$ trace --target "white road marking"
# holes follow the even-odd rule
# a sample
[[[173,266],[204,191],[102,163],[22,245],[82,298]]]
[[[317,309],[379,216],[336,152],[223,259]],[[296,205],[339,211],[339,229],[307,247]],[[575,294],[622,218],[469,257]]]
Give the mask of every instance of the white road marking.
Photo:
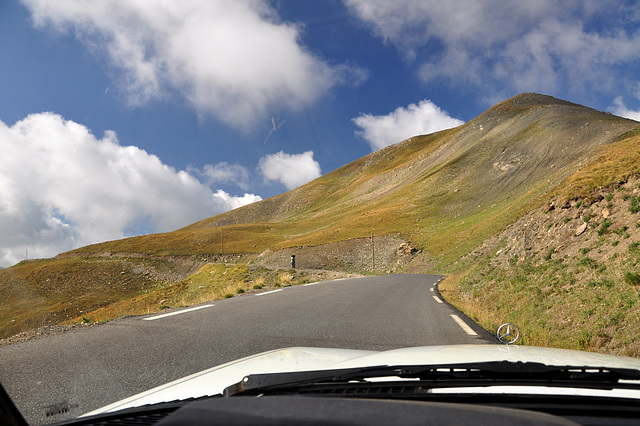
[[[429,289],[431,290],[429,291],[434,292],[434,288],[433,287]]]
[[[477,333],[467,324],[458,316],[454,314],[450,314],[450,315],[457,324],[469,335],[477,335]]]
[[[261,296],[269,294],[279,292],[284,290],[282,289],[276,289],[278,290],[274,290],[262,293],[255,294],[255,296]]]
[[[434,295],[433,297],[436,302],[439,303],[443,303],[443,301],[441,299]]]
[[[209,305],[204,305],[182,310],[156,316],[143,318],[143,320],[151,321],[167,317],[181,314],[201,309],[216,306],[212,304],[207,304]]]
[[[315,285],[321,283],[319,282],[313,282],[311,283],[304,284],[301,286],[310,286]]]

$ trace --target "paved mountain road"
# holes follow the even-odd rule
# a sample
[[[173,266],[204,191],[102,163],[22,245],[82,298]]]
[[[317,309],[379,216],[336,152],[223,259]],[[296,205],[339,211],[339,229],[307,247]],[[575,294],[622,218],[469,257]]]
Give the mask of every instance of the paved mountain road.
[[[30,422],[39,424],[71,418],[120,399],[189,374],[232,360],[264,351],[291,346],[306,346],[382,350],[409,346],[486,343],[492,341],[488,334],[447,304],[439,303],[435,285],[441,277],[433,275],[390,275],[333,281],[284,288],[280,291],[251,294],[215,302],[168,316],[155,315],[126,318],[98,326],[0,348],[0,381]],[[464,324],[458,324],[451,315],[463,316]]]

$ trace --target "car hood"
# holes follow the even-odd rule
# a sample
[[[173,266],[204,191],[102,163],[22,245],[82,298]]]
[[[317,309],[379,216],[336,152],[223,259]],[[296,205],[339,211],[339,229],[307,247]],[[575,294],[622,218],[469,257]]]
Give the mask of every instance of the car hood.
[[[555,366],[567,366],[601,368],[622,368],[640,370],[640,359],[580,351],[525,346],[483,345],[453,345],[404,348],[385,351],[379,351],[302,347],[294,347],[270,351],[247,357],[211,368],[168,383],[106,406],[84,415],[94,415],[144,405],[219,394],[227,387],[242,380],[246,375],[255,374],[336,369],[386,365],[391,366],[426,365],[451,366],[459,364],[499,361],[520,362],[532,362]]]

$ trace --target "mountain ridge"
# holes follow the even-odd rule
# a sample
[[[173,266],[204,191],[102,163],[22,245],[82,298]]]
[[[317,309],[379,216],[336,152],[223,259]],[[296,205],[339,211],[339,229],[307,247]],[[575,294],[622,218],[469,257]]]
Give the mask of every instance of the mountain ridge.
[[[444,200],[440,215],[466,214],[488,200],[492,204],[505,201],[497,195],[522,187],[528,187],[526,194],[542,184],[535,174],[545,175],[545,186],[556,185],[588,160],[590,153],[597,147],[612,142],[615,138],[611,129],[602,130],[602,126],[617,127],[619,135],[637,126],[634,122],[544,95],[522,94],[496,105],[473,120],[456,128],[428,135],[414,137],[367,155],[293,191],[198,222],[182,229],[190,230],[239,225],[255,222],[289,222],[306,219],[299,211],[307,208],[306,217],[321,220],[324,211],[332,215],[331,221],[339,221],[339,215],[333,215],[338,204],[351,211],[362,210],[361,205],[374,206],[380,204],[404,218],[413,214],[402,206],[403,202],[410,207],[431,198],[401,194],[402,191],[419,192],[423,190],[418,182],[423,182],[425,187],[440,188],[429,195]],[[379,230],[369,221],[369,229],[351,236],[362,238]],[[460,176],[475,167],[477,172],[465,180]],[[299,245],[314,244],[311,238],[299,240]],[[526,126],[513,126],[514,120],[527,122]],[[555,142],[559,134],[563,135],[563,146]],[[559,106],[564,117],[557,117]],[[543,170],[545,164],[555,170]]]

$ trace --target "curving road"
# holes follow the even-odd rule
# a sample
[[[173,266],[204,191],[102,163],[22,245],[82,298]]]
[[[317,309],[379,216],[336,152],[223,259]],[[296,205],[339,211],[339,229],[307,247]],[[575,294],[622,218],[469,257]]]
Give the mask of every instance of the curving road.
[[[0,381],[30,423],[39,424],[64,420],[180,377],[238,358],[273,349],[292,346],[305,346],[381,350],[412,346],[485,343],[493,341],[491,336],[459,312],[440,299],[436,287],[441,275],[389,275],[314,283],[217,301],[190,309],[179,310],[151,316],[127,318],[98,326],[0,348]]]

